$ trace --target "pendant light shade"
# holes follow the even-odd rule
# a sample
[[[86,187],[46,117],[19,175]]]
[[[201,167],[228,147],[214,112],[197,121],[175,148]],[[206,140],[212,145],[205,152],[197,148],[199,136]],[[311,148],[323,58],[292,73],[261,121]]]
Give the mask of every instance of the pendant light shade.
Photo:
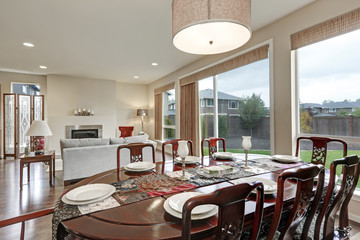
[[[173,42],[176,48],[182,51],[194,54],[215,54],[230,51],[244,45],[251,37],[250,21],[251,9],[251,0],[173,0],[172,5],[172,18]]]

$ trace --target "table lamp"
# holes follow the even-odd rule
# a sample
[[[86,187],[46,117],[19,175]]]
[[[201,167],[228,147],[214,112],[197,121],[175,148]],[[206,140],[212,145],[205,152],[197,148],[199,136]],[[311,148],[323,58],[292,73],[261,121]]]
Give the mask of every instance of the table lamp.
[[[148,110],[146,109],[137,109],[137,116],[140,116],[141,117],[142,129],[140,133],[139,134],[139,135],[143,135],[145,134],[143,130],[143,121],[144,117],[148,115]]]
[[[26,136],[32,136],[33,138],[33,142],[32,142],[34,149],[35,154],[37,155],[44,154],[45,140],[45,136],[50,136],[53,134],[52,133],[48,125],[45,121],[41,121],[37,120],[32,123],[26,134]]]

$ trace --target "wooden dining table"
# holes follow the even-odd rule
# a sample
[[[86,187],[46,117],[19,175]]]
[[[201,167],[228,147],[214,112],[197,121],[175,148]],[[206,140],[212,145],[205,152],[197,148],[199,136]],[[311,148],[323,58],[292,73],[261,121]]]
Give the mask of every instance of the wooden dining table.
[[[86,214],[62,221],[57,226],[53,226],[53,231],[56,230],[56,235],[53,235],[53,239],[143,239],[181,239],[181,220],[167,213],[163,206],[167,198],[177,193],[171,193],[152,197],[126,204],[122,204],[118,207]],[[74,185],[70,190],[87,184],[100,183],[112,183],[134,179],[148,175],[161,174],[162,168],[162,163],[156,163],[156,168],[151,171],[139,173],[128,172],[122,169],[119,176],[116,169],[104,172],[93,176],[83,180]],[[217,223],[217,214],[207,219],[193,221],[191,232],[193,237],[199,239],[212,233]],[[236,183],[236,179],[226,180],[203,186],[198,186],[184,191],[193,191],[203,193],[210,193],[218,189],[230,186]],[[244,228],[250,228],[252,223],[255,209],[255,196],[250,195],[246,203]],[[265,197],[263,221],[270,222],[274,208],[276,198],[276,194],[272,194]],[[287,181],[284,199],[284,210],[289,210],[296,190],[296,183]],[[259,177],[277,181],[278,176],[284,169],[256,175]],[[167,173],[181,170],[181,166],[170,161],[165,163],[165,173]],[[216,161],[207,157],[203,159],[203,166],[219,165],[219,161]],[[56,207],[60,209],[64,207],[64,203],[60,199]],[[199,166],[188,165],[187,170]],[[306,163],[298,163],[293,166],[298,166]]]

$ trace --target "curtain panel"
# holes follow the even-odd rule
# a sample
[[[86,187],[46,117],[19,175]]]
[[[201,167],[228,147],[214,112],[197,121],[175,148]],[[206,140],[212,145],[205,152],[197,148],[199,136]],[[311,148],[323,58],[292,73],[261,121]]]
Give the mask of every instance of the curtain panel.
[[[360,29],[360,8],[359,8],[352,11],[339,16],[329,20],[323,22],[308,28],[300,31],[291,35],[291,50],[295,50],[302,47],[324,40],[344,34],[355,30]]]
[[[199,155],[200,146],[199,145],[199,117],[198,102],[197,83],[192,83],[181,87],[181,93],[180,116],[180,138],[186,140],[190,140],[193,142],[193,146],[195,155]]]
[[[268,58],[268,50],[269,46],[268,44],[252,50],[243,54],[215,65],[193,74],[180,79],[180,86],[182,86],[193,83],[205,78],[226,72],[233,69],[241,67],[254,62]]]

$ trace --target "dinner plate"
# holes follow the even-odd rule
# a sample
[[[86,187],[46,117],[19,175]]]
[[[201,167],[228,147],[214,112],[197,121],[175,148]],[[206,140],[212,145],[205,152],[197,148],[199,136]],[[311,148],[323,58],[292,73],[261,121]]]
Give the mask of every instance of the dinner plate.
[[[150,169],[155,167],[155,164],[151,162],[135,162],[128,164],[125,166],[129,169],[135,170],[139,170]]]
[[[148,171],[156,167],[156,164],[155,164],[151,162],[142,162],[147,164],[142,164],[136,165],[135,164],[135,168],[128,167],[130,166],[128,165],[134,166],[134,165],[130,165],[134,163],[129,164],[124,167],[125,170],[133,172],[143,172]],[[139,163],[141,162],[136,162]]]
[[[213,155],[214,158],[217,159],[233,159],[233,153],[231,152],[215,152]]]
[[[170,197],[168,203],[171,208],[176,211],[180,213],[182,213],[184,203],[189,199],[196,196],[203,195],[205,195],[203,193],[195,192],[185,192],[183,193],[177,194]],[[217,206],[210,204],[205,204],[196,207],[192,210],[192,214],[203,214],[214,209]]]
[[[215,208],[209,211],[202,214],[191,214],[191,220],[199,220],[209,218],[217,214],[218,210],[218,209],[217,205]],[[178,212],[171,208],[168,202],[169,202],[169,199],[168,199],[164,202],[163,206],[166,212],[173,216],[177,218],[182,219],[182,213]]]
[[[62,200],[64,203],[71,205],[85,205],[101,201],[109,197],[115,192],[116,188],[114,187],[110,192],[102,197],[95,199],[94,199],[87,201],[74,201],[67,199],[66,195],[67,194],[63,195]]]
[[[102,197],[106,195],[116,187],[113,186],[108,184],[104,184],[98,183],[100,184],[90,184],[75,188],[67,193],[66,192],[66,197],[68,200],[75,201],[87,201],[95,199]]]
[[[301,161],[302,160],[298,157],[296,157],[289,155],[274,155],[270,157],[272,158],[270,159],[274,160],[284,163],[293,163]]]
[[[246,177],[248,178],[244,178],[238,179],[244,182],[249,183],[256,181],[262,182],[264,186],[264,193],[267,194],[273,194],[277,193],[277,183],[274,181],[269,179],[257,177]]]
[[[200,160],[200,158],[195,156],[186,156],[185,159],[185,164],[194,164],[199,162]],[[180,157],[176,157],[178,158],[175,158],[175,162],[180,163],[182,163],[182,159]]]

